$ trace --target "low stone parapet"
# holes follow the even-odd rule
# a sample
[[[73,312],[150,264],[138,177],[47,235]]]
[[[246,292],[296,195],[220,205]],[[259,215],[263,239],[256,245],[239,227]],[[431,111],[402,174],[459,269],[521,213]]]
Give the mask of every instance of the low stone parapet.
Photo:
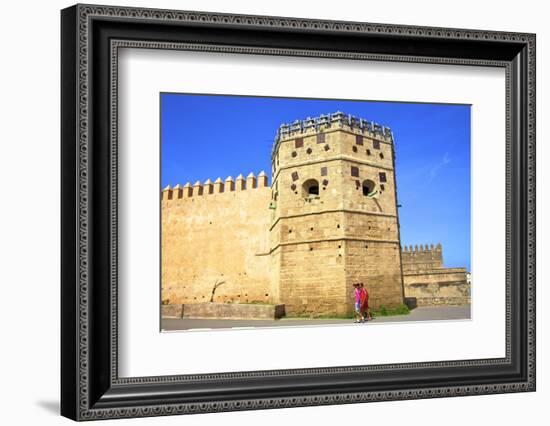
[[[403,273],[405,298],[407,305],[411,309],[411,305],[420,306],[457,305],[461,305],[470,304],[470,285],[467,280],[465,268],[438,268],[416,272]]]
[[[285,304],[276,305],[266,304],[250,304],[228,303],[214,303],[208,302],[203,303],[176,305],[164,305],[162,314],[164,318],[182,318],[205,319],[248,319],[269,320],[278,319],[285,316]],[[173,306],[179,306],[181,311],[181,316],[177,316],[179,311],[175,308],[167,309]]]
[[[183,305],[179,304],[170,304],[166,305],[162,305],[162,318],[177,319],[181,319],[183,314]]]
[[[426,297],[414,298],[414,303],[417,307],[434,306],[452,306],[467,305],[471,303],[471,300],[469,296],[465,296],[463,297]]]

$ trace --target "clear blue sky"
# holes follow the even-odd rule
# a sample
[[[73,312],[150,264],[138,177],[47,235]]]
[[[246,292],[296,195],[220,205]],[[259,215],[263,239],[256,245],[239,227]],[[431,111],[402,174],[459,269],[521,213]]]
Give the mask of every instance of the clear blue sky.
[[[390,127],[395,137],[397,183],[402,245],[442,243],[445,267],[466,266],[470,271],[470,105],[458,105],[330,100],[174,94],[162,93],[161,98],[161,186],[180,184],[229,176],[246,175],[251,171],[256,174],[263,170],[269,175],[271,169],[270,156],[275,134],[281,123],[341,111]]]

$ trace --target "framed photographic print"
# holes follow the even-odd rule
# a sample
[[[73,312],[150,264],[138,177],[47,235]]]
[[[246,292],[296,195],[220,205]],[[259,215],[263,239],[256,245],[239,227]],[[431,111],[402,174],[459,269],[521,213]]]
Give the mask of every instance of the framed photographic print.
[[[529,391],[535,391],[535,35],[531,34],[87,5],[78,5],[62,10],[62,281],[61,286],[62,328],[61,414],[75,420],[86,420]]]

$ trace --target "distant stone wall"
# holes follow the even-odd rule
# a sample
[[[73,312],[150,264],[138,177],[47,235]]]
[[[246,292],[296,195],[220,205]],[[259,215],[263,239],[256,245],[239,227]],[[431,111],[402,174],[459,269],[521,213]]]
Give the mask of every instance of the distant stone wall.
[[[403,275],[405,296],[406,299],[414,299],[417,306],[450,305],[462,305],[471,303],[470,294],[470,286],[466,279],[466,268],[441,268],[415,273],[407,273]]]
[[[217,282],[224,282],[215,292],[214,302],[272,303],[274,299],[272,281],[270,275],[269,237],[271,191],[265,174],[261,173],[257,178],[251,174],[245,179],[241,175],[236,179],[217,180],[165,189],[162,194],[162,301],[167,304],[185,304],[209,302],[213,285]]]
[[[470,303],[470,285],[467,280],[467,272],[465,268],[444,268],[443,263],[442,247],[439,243],[435,245],[405,246],[401,252],[402,259],[405,299],[417,306],[450,305],[461,305]]]
[[[423,245],[405,246],[402,251],[403,272],[405,273],[422,271],[440,268],[443,268],[442,246],[439,242],[437,245]]]

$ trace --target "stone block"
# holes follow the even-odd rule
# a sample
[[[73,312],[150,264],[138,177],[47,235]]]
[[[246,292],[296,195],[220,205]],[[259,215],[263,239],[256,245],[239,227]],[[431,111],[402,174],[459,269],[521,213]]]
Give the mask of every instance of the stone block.
[[[208,303],[187,304],[183,305],[183,318],[206,319],[242,319],[261,320],[278,319],[285,316],[285,305],[281,304],[277,305],[264,304],[218,303]]]
[[[162,318],[178,319],[182,318],[183,310],[183,305],[181,304],[170,304],[166,305],[162,305]]]

